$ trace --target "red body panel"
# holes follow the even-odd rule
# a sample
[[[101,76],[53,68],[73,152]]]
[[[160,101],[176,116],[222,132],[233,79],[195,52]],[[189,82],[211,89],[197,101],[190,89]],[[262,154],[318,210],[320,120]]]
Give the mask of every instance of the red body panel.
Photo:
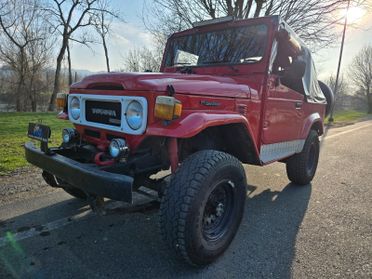
[[[306,102],[304,96],[282,85],[276,85],[275,76],[268,74],[271,51],[271,43],[274,39],[277,23],[271,18],[262,18],[253,20],[249,20],[249,24],[258,22],[268,24],[268,41],[264,56],[261,61],[253,64],[195,67],[192,74],[178,73],[176,67],[165,67],[163,62],[160,73],[115,73],[95,75],[86,78],[82,81],[71,86],[70,93],[114,95],[142,96],[146,98],[148,103],[148,111],[147,128],[144,134],[135,136],[111,131],[99,130],[102,135],[98,139],[85,135],[85,127],[78,125],[76,127],[80,134],[84,135],[84,139],[97,145],[103,150],[109,145],[107,134],[125,137],[133,152],[147,136],[158,136],[176,138],[188,138],[194,136],[208,127],[238,123],[242,123],[253,142],[258,156],[261,144],[269,144],[306,138],[310,128],[315,123],[319,122],[321,127],[325,109],[324,104],[313,104]],[[154,117],[155,100],[158,95],[167,95],[167,85],[172,85],[176,91],[174,97],[182,102],[183,110],[180,118],[167,123]],[[183,35],[204,30],[212,30],[221,28],[221,24],[215,24],[207,27],[196,28],[179,33],[173,36]],[[122,86],[122,90],[98,90],[94,87],[112,84]],[[229,26],[244,25],[248,21],[242,20],[228,23]],[[204,102],[214,102],[215,106],[207,106]],[[89,127],[90,131],[99,129]]]
[[[305,101],[304,95],[301,94],[287,87],[280,84],[275,87],[275,76],[269,78],[265,103],[264,122],[262,134],[262,144],[268,144],[292,140],[299,139],[300,130],[302,126],[304,114],[303,108]]]
[[[165,92],[168,85],[172,85],[176,90],[177,93],[184,93],[196,95],[229,97],[234,98],[249,98],[250,94],[250,87],[246,84],[237,83],[233,78],[207,75],[189,75],[177,73],[112,73],[109,75],[93,75],[76,84],[72,85],[71,89],[72,93],[74,89],[88,89],[91,87],[112,83],[118,84],[119,83],[123,86],[124,90],[133,91],[148,91]]]

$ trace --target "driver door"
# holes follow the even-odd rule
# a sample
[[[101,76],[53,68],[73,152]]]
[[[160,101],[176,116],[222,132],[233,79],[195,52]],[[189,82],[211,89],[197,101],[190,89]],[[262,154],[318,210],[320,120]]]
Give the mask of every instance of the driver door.
[[[286,78],[286,73],[296,68],[291,68],[293,61],[295,61],[300,52],[292,46],[288,46],[289,42],[285,36],[286,41],[278,41],[278,51],[273,66],[272,73],[268,76],[267,89],[263,119],[263,130],[261,140],[261,162],[266,163],[285,158],[293,154],[301,151],[305,140],[299,139],[303,124],[304,114],[303,107],[305,100],[303,92],[299,89],[302,85],[302,81],[300,76],[297,82],[289,82]]]

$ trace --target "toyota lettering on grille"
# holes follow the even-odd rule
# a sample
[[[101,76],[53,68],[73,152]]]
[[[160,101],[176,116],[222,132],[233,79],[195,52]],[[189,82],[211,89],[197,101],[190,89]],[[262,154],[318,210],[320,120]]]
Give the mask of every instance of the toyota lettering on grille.
[[[120,127],[121,123],[121,115],[122,111],[120,102],[104,102],[100,101],[86,100],[86,120],[92,122],[106,124]]]
[[[116,111],[112,110],[96,108],[92,108],[92,113],[96,115],[102,115],[116,117]]]

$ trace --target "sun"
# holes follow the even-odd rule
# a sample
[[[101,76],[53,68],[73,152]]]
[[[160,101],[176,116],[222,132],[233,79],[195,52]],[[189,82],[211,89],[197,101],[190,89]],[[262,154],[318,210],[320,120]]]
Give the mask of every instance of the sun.
[[[355,6],[351,6],[347,12],[347,19],[349,23],[353,23],[361,19],[364,15],[366,11],[360,7]],[[341,12],[341,16],[344,17],[346,13],[346,9]]]

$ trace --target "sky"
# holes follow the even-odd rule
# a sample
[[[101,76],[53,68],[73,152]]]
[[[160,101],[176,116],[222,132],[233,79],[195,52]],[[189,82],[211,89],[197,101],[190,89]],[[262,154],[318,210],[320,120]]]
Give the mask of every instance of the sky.
[[[363,46],[372,45],[372,13],[367,14],[365,11],[364,15],[352,24],[348,26],[346,30],[344,47],[341,65],[341,73],[347,78],[347,69],[353,58],[360,50]],[[324,79],[331,75],[331,74],[336,75],[338,61],[339,57],[341,41],[341,36],[339,36],[338,41],[331,47],[321,50],[314,54],[315,63],[319,77]],[[341,25],[336,28],[335,32],[342,34],[343,26]]]
[[[109,50],[111,68],[114,70],[122,69],[125,61],[125,56],[129,50],[145,46],[149,48],[154,47],[152,35],[146,29],[142,20],[143,3],[149,4],[149,0],[112,0],[113,7],[119,11],[125,22],[116,22],[113,24],[108,46]],[[357,27],[349,26],[346,33],[341,71],[347,77],[347,66],[351,63],[352,59],[363,46],[368,44],[372,45],[372,14],[365,13],[357,22]],[[72,49],[72,65],[74,69],[87,70],[94,72],[101,71],[105,71],[105,63],[103,49],[101,45],[93,45],[91,50],[75,44]],[[314,54],[315,65],[320,79],[325,79],[336,72],[341,41],[341,36],[340,36],[334,46],[320,50]],[[342,30],[341,24],[334,30],[340,34]]]
[[[113,9],[120,11],[120,15],[126,22],[113,22],[110,36],[108,39],[108,46],[110,61],[110,65],[113,70],[118,70],[122,68],[125,60],[125,56],[129,50],[145,46],[151,49],[154,47],[152,35],[146,30],[142,20],[142,15],[143,3],[149,0],[112,0]],[[91,49],[77,44],[74,44],[71,51],[72,62],[72,66],[74,69],[94,71],[105,71],[106,67],[103,48],[100,44],[91,45]]]

